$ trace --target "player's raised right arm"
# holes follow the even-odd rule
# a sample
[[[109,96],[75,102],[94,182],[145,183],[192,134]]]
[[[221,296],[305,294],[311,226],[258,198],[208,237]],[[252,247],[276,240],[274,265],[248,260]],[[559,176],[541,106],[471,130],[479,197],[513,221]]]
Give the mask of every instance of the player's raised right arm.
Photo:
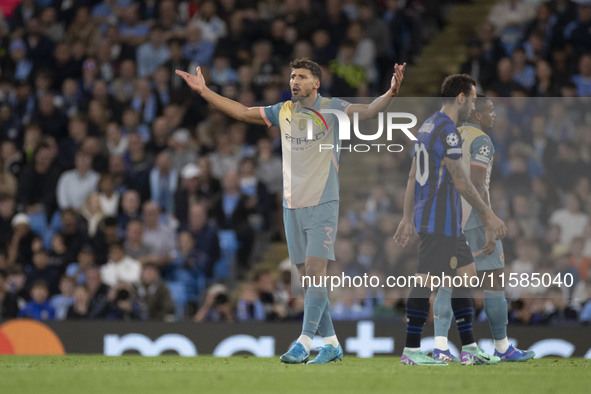
[[[199,94],[209,103],[227,115],[237,120],[260,125],[265,125],[266,123],[262,116],[260,107],[246,107],[240,103],[222,96],[216,93],[207,87],[199,66],[196,69],[196,75],[192,75],[182,70],[176,70],[175,73],[184,79],[188,86]]]

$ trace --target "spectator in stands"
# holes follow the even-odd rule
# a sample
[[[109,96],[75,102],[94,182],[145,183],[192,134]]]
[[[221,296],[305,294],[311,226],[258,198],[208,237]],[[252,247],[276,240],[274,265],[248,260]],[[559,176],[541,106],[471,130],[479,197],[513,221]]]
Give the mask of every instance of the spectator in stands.
[[[211,62],[215,47],[214,43],[203,38],[202,35],[201,28],[193,22],[186,27],[186,42],[183,48],[183,56],[193,63],[205,66],[209,66]]]
[[[59,273],[63,273],[70,261],[69,258],[72,256],[68,254],[68,249],[65,244],[64,237],[58,232],[51,237],[51,247],[49,251],[49,261],[48,265],[52,266],[58,269]]]
[[[211,0],[205,0],[200,6],[199,13],[195,14],[192,19],[194,20],[196,25],[200,28],[203,33],[203,38],[208,41],[213,43],[217,43],[219,39],[224,37],[227,33],[226,24],[217,14],[217,8],[215,2]]]
[[[145,78],[139,78],[137,82],[133,97],[131,98],[130,107],[136,111],[140,116],[142,125],[148,125],[152,123],[158,114],[158,102],[157,97],[153,91],[150,81]]]
[[[68,118],[60,109],[56,108],[54,101],[54,97],[52,93],[47,93],[39,98],[37,109],[31,120],[40,125],[44,135],[48,135],[60,140],[65,137],[68,127]]]
[[[49,291],[46,283],[40,280],[35,282],[32,286],[30,292],[31,299],[18,314],[18,317],[30,318],[36,320],[55,320],[55,311],[48,301]]]
[[[116,192],[113,177],[109,173],[101,175],[98,185],[99,197],[100,205],[101,209],[105,216],[113,217],[117,215],[119,208],[120,193],[117,190]]]
[[[227,172],[231,170],[237,170],[239,161],[242,158],[241,153],[234,144],[233,144],[229,133],[219,133],[215,135],[216,143],[215,151],[209,154],[209,160],[211,164],[211,174],[217,179],[222,179]]]
[[[268,231],[271,223],[271,203],[269,194],[265,185],[256,176],[256,162],[253,158],[247,157],[241,160],[239,166],[239,172],[240,192],[244,195],[248,197],[247,206],[255,211],[247,218],[250,224],[257,230]]]
[[[75,287],[74,294],[74,300],[72,305],[68,309],[66,316],[66,320],[84,320],[89,317],[90,307],[90,297],[88,289],[86,286],[80,284]]]
[[[43,281],[46,285],[49,292],[48,296],[58,293],[58,287],[60,276],[60,274],[57,268],[49,265],[49,255],[47,251],[43,249],[39,249],[34,252],[32,258],[32,266],[24,269],[27,274],[27,288],[31,289],[34,284],[39,281]]]
[[[201,171],[194,163],[188,163],[181,169],[181,185],[177,190],[175,194],[175,217],[180,221],[180,225],[183,226],[187,223],[189,206],[196,203],[204,202],[206,198],[199,188]]]
[[[33,164],[24,168],[19,179],[19,202],[27,212],[34,213],[43,213],[50,216],[57,207],[56,194],[55,192],[59,177],[59,170],[54,163],[50,147],[45,143],[41,143],[34,151],[34,159]]]
[[[147,244],[152,245],[154,254],[158,256],[158,265],[165,264],[170,261],[172,252],[176,245],[175,234],[171,216],[167,214],[161,215],[161,210],[155,202],[149,201],[144,204],[142,212],[144,227],[143,241]]]
[[[153,163],[153,159],[151,155],[145,151],[144,144],[139,134],[134,132],[129,135],[129,144],[127,153],[124,155],[124,159],[128,175],[128,187],[138,191],[142,200],[149,198],[149,185],[150,173]]]
[[[148,25],[142,22],[139,17],[139,4],[134,2],[129,2],[119,9],[119,18],[120,22],[119,27],[120,38],[121,42],[133,47],[136,47],[144,42],[149,33],[149,29]]]
[[[265,318],[267,321],[280,320],[286,319],[288,315],[287,306],[287,300],[281,299],[277,293],[277,286],[271,272],[265,269],[259,269],[253,273],[253,284],[257,292],[263,306],[265,313]]]
[[[579,73],[571,78],[572,82],[576,85],[577,91],[578,96],[582,97],[586,97],[591,96],[591,54],[585,54],[581,56],[579,61],[578,68]],[[591,4],[588,8],[590,9],[590,16],[591,14]],[[589,38],[591,41],[591,36]],[[591,18],[590,21],[591,24]]]
[[[17,180],[15,176],[11,172],[6,170],[2,158],[0,158],[0,194],[2,194],[12,198],[15,198],[17,194]]]
[[[207,208],[201,204],[194,204],[189,207],[188,220],[186,230],[192,235],[194,242],[194,258],[186,262],[186,267],[192,271],[194,277],[204,277],[209,279],[213,277],[214,266],[220,258],[220,243],[218,238],[216,226],[208,220]]]
[[[157,67],[167,62],[170,56],[170,54],[165,42],[165,32],[162,26],[155,24],[150,30],[148,42],[141,45],[137,48],[138,77],[143,78],[150,76],[156,71]]]
[[[13,231],[11,222],[15,212],[16,202],[14,198],[11,198],[5,195],[0,195],[0,250],[7,251],[8,247],[12,238],[12,233]],[[4,260],[3,264],[0,264],[0,268],[7,268],[8,263]]]
[[[496,3],[487,19],[494,24],[498,34],[506,52],[511,54],[524,34],[527,23],[532,20],[535,14],[535,10],[529,2],[522,0],[508,0]]]
[[[564,198],[564,203],[563,208],[556,210],[549,219],[549,223],[559,225],[561,232],[561,243],[569,246],[574,238],[582,236],[584,231],[585,226],[589,223],[589,217],[586,213],[581,211],[581,203],[577,196],[571,193],[567,193]]]
[[[134,61],[129,59],[123,61],[120,66],[119,75],[113,81],[110,86],[110,92],[121,105],[126,105],[130,103],[137,86],[136,73],[136,69]]]
[[[67,209],[62,211],[60,216],[62,228],[59,232],[62,237],[63,237],[67,250],[65,259],[70,262],[75,260],[77,254],[81,248],[88,240],[88,234],[86,230],[79,219],[78,215],[73,209]]]
[[[124,244],[126,254],[132,258],[143,264],[150,262],[158,261],[159,257],[154,253],[154,249],[152,245],[144,242],[143,237],[143,225],[141,221],[137,220],[131,220],[127,226]]]
[[[199,175],[200,182],[199,189],[201,193],[209,199],[213,199],[221,190],[221,184],[219,180],[212,175],[212,164],[209,157],[203,156],[198,159],[198,167],[200,171],[200,177]]]
[[[164,65],[160,65],[156,70],[154,74],[153,81],[153,93],[155,94],[157,107],[156,114],[162,114],[165,107],[172,103],[172,92],[170,89],[170,84],[171,74],[169,70]]]
[[[243,283],[240,287],[240,293],[237,302],[236,317],[238,321],[264,321],[266,318],[265,308],[254,285],[250,283]]]
[[[174,196],[178,186],[178,179],[179,175],[176,169],[172,165],[170,152],[163,151],[156,158],[155,165],[150,174],[150,179],[151,199],[158,204],[161,210],[171,214],[175,212],[174,207]]]
[[[460,72],[468,74],[474,78],[479,83],[480,87],[485,86],[489,86],[494,78],[495,74],[495,69],[493,64],[485,59],[483,55],[482,44],[479,40],[471,40],[467,46],[467,60],[460,66]]]
[[[133,284],[138,284],[140,280],[141,268],[141,264],[137,261],[126,255],[124,246],[121,242],[112,244],[109,248],[109,260],[107,264],[101,267],[101,277],[105,284],[112,287],[116,287],[119,282],[123,282]]]
[[[190,133],[187,129],[178,129],[173,132],[168,141],[168,150],[172,156],[172,164],[174,169],[179,173],[185,165],[196,162],[197,159],[196,148],[193,143]]]
[[[518,84],[528,90],[532,89],[535,83],[535,71],[534,67],[528,64],[525,51],[522,47],[517,47],[513,52],[511,58],[512,62],[513,76],[513,80]]]
[[[106,127],[106,141],[107,149],[112,158],[118,156],[122,155],[126,152],[128,143],[128,137],[124,135],[119,127],[116,122],[110,122]]]
[[[589,172],[589,166],[580,159],[578,148],[574,142],[568,141],[564,141],[558,144],[556,154],[548,167],[549,175],[555,187],[559,188],[562,192],[571,190],[575,185],[576,180],[587,175]]]
[[[66,276],[62,276],[59,283],[59,289],[60,293],[55,295],[51,297],[49,302],[55,311],[55,320],[65,320],[69,309],[74,303],[75,282],[73,278]]]
[[[7,256],[8,268],[16,264],[25,267],[32,264],[32,260],[33,250],[32,252],[33,243],[37,236],[30,230],[30,221],[28,215],[20,213],[14,216],[12,220],[12,237],[8,245]]]
[[[213,284],[207,291],[207,295],[202,305],[194,316],[194,322],[213,321],[219,321],[234,322],[234,316],[232,312],[228,290],[225,285],[217,284]]]
[[[84,204],[80,211],[80,215],[83,223],[82,225],[86,228],[86,232],[90,238],[95,236],[97,232],[99,226],[102,221],[106,216],[102,209],[100,197],[98,193],[94,192],[88,195]]]
[[[590,275],[591,271],[591,257],[587,256],[584,256],[585,239],[582,236],[573,238],[570,245],[569,262],[572,267],[576,270],[576,275],[580,281],[586,281]]]
[[[241,192],[238,173],[232,170],[225,173],[222,192],[212,203],[211,214],[221,230],[233,230],[240,244],[237,257],[239,266],[244,270],[249,266],[253,239],[253,231],[247,220],[248,216],[253,213],[256,207],[252,200]]]
[[[87,271],[86,278],[86,285],[89,291],[89,299],[90,297],[88,317],[92,319],[103,317],[106,306],[108,302],[107,298],[109,289],[107,285],[102,282],[101,269],[97,267],[92,267]]]
[[[143,318],[141,307],[135,298],[135,295],[131,286],[122,286],[117,289],[113,289],[114,293],[114,297],[106,306],[104,315],[105,319],[110,320],[130,321],[137,320],[142,320]]]
[[[118,217],[118,232],[122,238],[126,230],[128,223],[132,220],[140,220],[140,210],[141,202],[139,193],[136,190],[130,189],[124,192],[122,196],[121,203],[121,212]]]
[[[185,57],[183,49],[183,41],[178,38],[172,38],[168,40],[167,44],[170,56],[169,60],[164,65],[172,76],[174,72],[177,68],[183,70],[189,69],[190,60]],[[177,102],[183,97],[187,97],[187,89],[189,89],[183,81],[173,77],[174,78],[170,78],[171,100]]]
[[[553,73],[554,72],[550,64],[545,60],[538,60],[536,64],[536,82],[534,86],[531,91],[531,96],[548,97],[555,97],[559,96],[559,90],[555,79]]]
[[[70,208],[78,210],[82,207],[87,196],[91,193],[96,190],[99,179],[99,175],[91,169],[91,158],[88,154],[81,152],[77,152],[75,158],[75,169],[64,172],[60,177],[57,186],[57,202],[60,209],[65,209]]]
[[[513,71],[513,67],[511,59],[507,58],[503,58],[498,62],[497,67],[497,80],[492,84],[491,89],[497,93],[501,97],[510,97],[513,90],[520,88],[520,85],[514,81]]]
[[[6,270],[0,268],[0,320],[6,320],[17,317],[19,310],[16,295],[8,291],[8,287],[7,282],[8,275]]]
[[[143,265],[141,276],[141,282],[138,288],[138,298],[139,302],[147,312],[147,316],[149,320],[162,321],[168,321],[172,320],[175,311],[174,304],[169,291],[164,281],[161,279],[158,267],[154,264],[147,263]]]
[[[76,262],[72,262],[67,266],[65,274],[69,277],[73,278],[75,285],[85,285],[87,281],[87,272],[93,267],[95,262],[94,251],[91,245],[86,244],[79,250]]]
[[[564,36],[566,40],[573,48],[576,53],[588,52],[591,51],[591,32],[589,32],[589,28],[591,25],[591,2],[586,0],[578,1],[577,12],[577,16],[576,20],[572,20],[564,29]]]

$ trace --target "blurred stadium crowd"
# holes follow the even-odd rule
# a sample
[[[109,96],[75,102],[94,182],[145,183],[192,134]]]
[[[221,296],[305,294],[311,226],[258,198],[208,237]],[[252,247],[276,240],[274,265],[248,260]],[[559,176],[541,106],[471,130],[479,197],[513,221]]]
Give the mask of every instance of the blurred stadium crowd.
[[[344,97],[374,95],[388,85],[393,62],[416,62],[422,46],[443,26],[447,1],[411,0],[286,0],[145,0],[6,0],[0,7],[0,319],[23,316],[39,319],[270,320],[301,318],[303,300],[291,297],[291,264],[285,260],[275,268],[255,266],[272,240],[282,240],[281,207],[282,175],[279,131],[235,122],[211,108],[174,76],[174,69],[190,70],[201,65],[210,87],[248,106],[272,104],[289,98],[287,59],[309,57],[323,66],[322,95]],[[591,119],[580,101],[556,101],[542,114],[528,112],[528,105],[500,107],[493,139],[498,152],[492,190],[493,209],[507,221],[510,233],[504,244],[509,272],[573,273],[577,286],[568,292],[553,287],[544,298],[523,288],[511,295],[511,321],[522,324],[576,323],[582,315],[591,320],[584,303],[591,298],[591,185]],[[468,42],[468,58],[460,70],[475,76],[481,90],[491,97],[570,97],[591,95],[591,2],[500,1],[478,33],[478,39]],[[342,207],[332,273],[396,275],[411,274],[416,251],[397,248],[391,238],[398,224],[409,162],[406,155],[392,154],[380,156],[379,183],[356,195],[352,207]],[[402,319],[405,292],[397,289],[374,293],[366,289],[342,290],[332,303],[333,319]]]

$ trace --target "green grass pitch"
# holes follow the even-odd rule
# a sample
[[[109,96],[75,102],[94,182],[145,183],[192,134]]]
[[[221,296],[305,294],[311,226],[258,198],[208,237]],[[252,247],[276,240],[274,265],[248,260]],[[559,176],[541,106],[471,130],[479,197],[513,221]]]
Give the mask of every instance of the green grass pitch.
[[[346,357],[343,362],[312,366],[281,364],[277,358],[259,358],[248,356],[238,356],[227,358],[204,356],[185,358],[174,356],[163,356],[152,358],[133,356],[116,357],[96,356],[1,356],[0,361],[0,393],[52,394],[133,393],[335,393],[470,393],[582,393],[588,393],[591,381],[591,361],[578,358],[533,360],[527,363],[504,363],[494,366],[464,366],[453,364],[446,367],[417,367],[401,366],[399,357],[380,357],[369,359]]]

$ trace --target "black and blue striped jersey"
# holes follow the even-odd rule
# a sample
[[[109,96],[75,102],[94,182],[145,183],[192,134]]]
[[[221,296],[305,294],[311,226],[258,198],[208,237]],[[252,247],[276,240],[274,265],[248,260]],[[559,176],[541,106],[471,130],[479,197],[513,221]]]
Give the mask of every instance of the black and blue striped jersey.
[[[441,234],[455,238],[461,234],[461,226],[462,214],[460,194],[453,184],[452,178],[443,161],[445,157],[455,160],[462,158],[462,141],[453,121],[445,113],[437,112],[424,122],[420,128],[415,146],[416,171],[415,190],[415,226],[420,234]]]

